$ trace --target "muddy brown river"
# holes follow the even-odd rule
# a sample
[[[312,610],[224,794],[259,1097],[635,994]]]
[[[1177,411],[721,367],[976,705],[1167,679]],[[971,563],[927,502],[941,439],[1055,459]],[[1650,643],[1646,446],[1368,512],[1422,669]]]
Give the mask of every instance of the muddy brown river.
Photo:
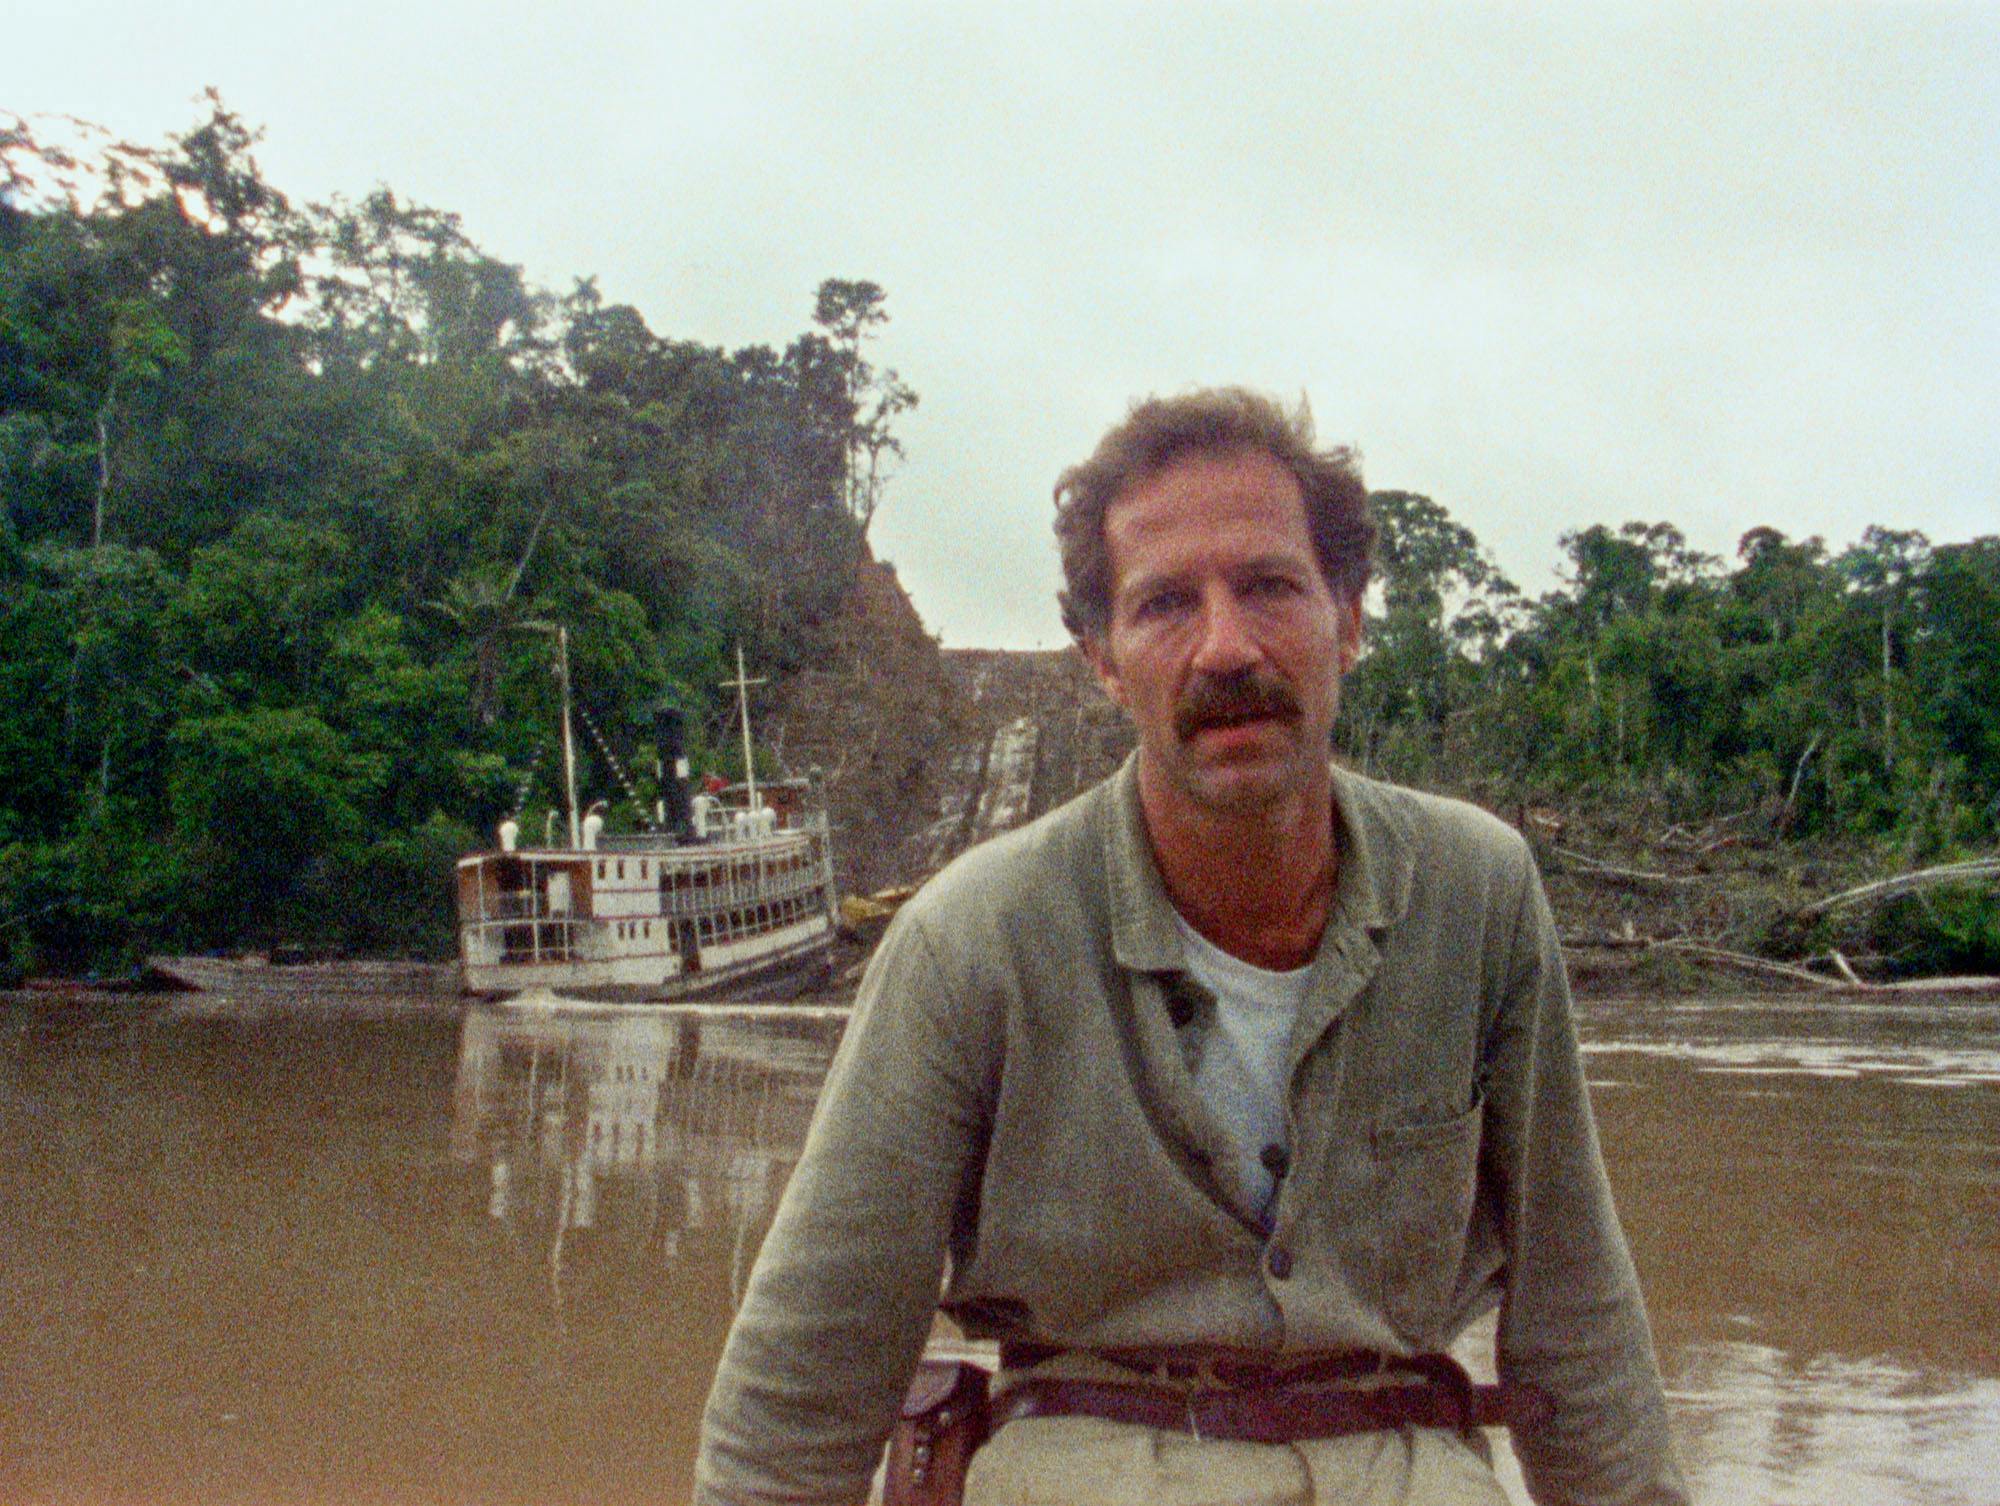
[[[670,1502],[686,1497],[700,1406],[736,1297],[801,1140],[840,1023],[813,1015],[564,1017],[403,1003],[272,999],[0,996],[0,1504],[397,1506]],[[1645,1282],[1683,1455],[1703,1502],[1841,1505],[2000,1503],[2000,1003],[1591,1001],[1582,1007],[1594,1096],[1618,1195]]]

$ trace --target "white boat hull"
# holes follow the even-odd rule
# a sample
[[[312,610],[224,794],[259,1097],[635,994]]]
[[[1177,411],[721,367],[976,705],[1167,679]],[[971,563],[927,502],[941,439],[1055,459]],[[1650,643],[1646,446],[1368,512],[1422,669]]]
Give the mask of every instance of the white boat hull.
[[[829,923],[805,923],[766,939],[772,944],[716,949],[736,954],[726,962],[720,960],[693,973],[684,970],[678,957],[667,955],[628,957],[598,962],[582,961],[464,966],[466,992],[499,1000],[532,991],[544,991],[591,1002],[649,1003],[699,999],[725,994],[750,1001],[800,997],[824,985],[830,973],[833,932]]]

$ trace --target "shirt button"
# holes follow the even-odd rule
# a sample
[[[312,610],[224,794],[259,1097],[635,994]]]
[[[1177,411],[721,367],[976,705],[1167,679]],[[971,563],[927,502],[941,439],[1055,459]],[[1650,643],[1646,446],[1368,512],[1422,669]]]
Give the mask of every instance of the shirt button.
[[[1271,1276],[1279,1280],[1286,1280],[1292,1272],[1293,1260],[1290,1250],[1282,1246],[1276,1246],[1270,1249],[1267,1258],[1267,1267]]]

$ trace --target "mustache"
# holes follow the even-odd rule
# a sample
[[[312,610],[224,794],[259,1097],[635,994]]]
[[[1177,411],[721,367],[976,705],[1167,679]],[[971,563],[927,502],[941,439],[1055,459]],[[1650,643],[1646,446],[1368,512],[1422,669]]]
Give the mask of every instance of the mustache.
[[[1252,667],[1226,676],[1201,675],[1190,682],[1175,707],[1173,723],[1176,734],[1184,740],[1207,728],[1262,717],[1296,720],[1303,711],[1295,693],[1285,683],[1256,669]]]

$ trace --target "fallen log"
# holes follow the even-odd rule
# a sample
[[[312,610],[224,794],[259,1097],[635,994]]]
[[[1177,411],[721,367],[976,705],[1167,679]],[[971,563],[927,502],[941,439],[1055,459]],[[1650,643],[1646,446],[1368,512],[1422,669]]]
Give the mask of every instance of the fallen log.
[[[1810,966],[1756,956],[1685,937],[1657,937],[1571,932],[1559,936],[1565,952],[1582,953],[1597,951],[1632,952],[1669,951],[1696,962],[1722,966],[1803,983],[1825,992],[1875,994],[1986,993],[2000,994],[2000,977],[1967,975],[1874,982],[1862,978],[1837,949],[1825,957],[1837,975],[1814,971]]]
[[[1669,887],[1682,887],[1698,882],[1695,878],[1678,876],[1666,873],[1620,867],[1564,847],[1552,845],[1550,850],[1565,863],[1593,876],[1616,882]]]
[[[2000,977],[1966,975],[1874,982],[1862,979],[1836,950],[1830,957],[1840,976],[1830,976],[1800,965],[1763,958],[1683,938],[1653,940],[1652,947],[1685,955],[1692,959],[1803,982],[1825,991],[1850,994],[2000,993]]]
[[[1859,990],[1871,994],[1886,993],[1917,994],[1948,993],[2000,994],[2000,977],[1967,976],[1901,980],[1887,983],[1862,983]]]
[[[2000,880],[2000,856],[1927,868],[1873,882],[1812,902],[1792,912],[1794,920],[1808,920],[1853,903],[1885,900],[1924,888],[1943,884]]]
[[[1697,825],[1674,823],[1666,827],[1656,839],[1659,845],[1704,855],[1726,846],[1739,845],[1744,839],[1741,834],[1718,830],[1754,816],[1769,816],[1764,807],[1751,807],[1744,810],[1711,819]]]
[[[1783,977],[1806,983],[1818,988],[1847,989],[1853,986],[1837,978],[1831,978],[1798,965],[1780,962],[1682,938],[1657,942],[1659,949],[1688,955],[1698,960],[1710,961],[1748,971]]]

